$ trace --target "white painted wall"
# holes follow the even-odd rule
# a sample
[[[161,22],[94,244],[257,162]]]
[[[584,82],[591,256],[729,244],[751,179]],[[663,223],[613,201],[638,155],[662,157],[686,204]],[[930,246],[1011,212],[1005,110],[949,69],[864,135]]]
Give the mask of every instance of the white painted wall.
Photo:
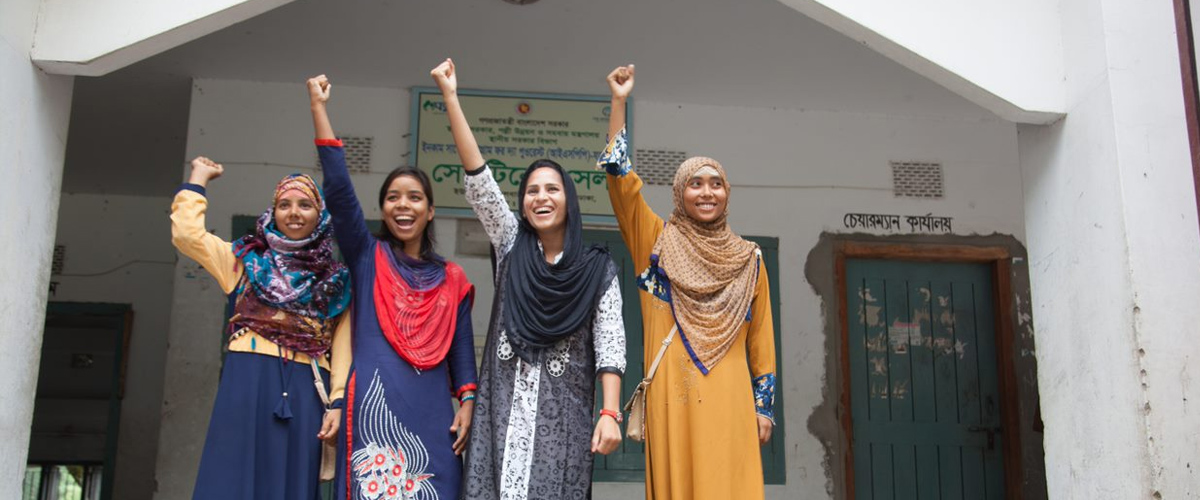
[[[35,45],[32,55],[34,62],[47,71],[57,74],[92,76],[102,75],[260,14],[290,2],[292,0],[184,0],[166,1],[112,0],[97,2],[85,0],[42,0]]]
[[[1063,91],[1063,56],[1059,2],[1039,0],[1017,0],[1002,2],[961,2],[950,0],[924,0],[904,2],[866,2],[851,0],[778,0],[835,29],[1007,119],[1019,122],[1040,123],[1052,121],[1065,110]]]
[[[164,223],[171,201],[167,196],[149,197],[64,194],[61,200],[56,244],[65,246],[64,271],[51,279],[58,283],[52,301],[130,303],[134,312],[133,330],[129,340],[125,395],[122,400],[113,498],[146,499],[153,495],[161,403],[175,253],[171,245],[169,224]]]
[[[1195,471],[1200,415],[1187,406],[1199,396],[1194,382],[1200,375],[1195,359],[1200,343],[1192,332],[1200,319],[1194,304],[1200,293],[1200,269],[1195,265],[1200,248],[1172,7],[1169,3],[1152,5],[1126,0],[1069,0],[1062,3],[1068,118],[1050,127],[1022,127],[1019,136],[1024,184],[1043,414],[1048,488],[1051,498],[1191,498],[1200,493],[1200,478]]]
[[[637,101],[635,105],[634,140],[637,147],[679,150],[716,157],[731,171],[731,224],[740,233],[779,237],[781,270],[782,316],[783,397],[787,413],[788,485],[768,487],[771,498],[827,498],[823,447],[808,431],[806,422],[823,395],[824,341],[820,301],[804,279],[804,262],[822,230],[841,231],[845,212],[946,215],[953,217],[956,234],[1000,232],[1023,239],[1023,211],[1014,125],[994,118],[902,115],[719,106]],[[188,157],[204,154],[226,163],[226,174],[210,185],[209,227],[228,238],[233,214],[259,214],[269,202],[269,192],[279,178],[297,168],[261,164],[308,166],[314,165],[311,123],[302,81],[289,84],[196,80],[189,120]],[[185,258],[177,265],[158,469],[159,498],[177,498],[190,491],[217,378],[218,345],[212,339],[219,332],[224,300],[214,283]],[[339,134],[375,136],[372,173],[354,179],[369,218],[378,215],[374,197],[386,171],[404,162],[407,145],[409,95],[406,90],[346,87],[336,85],[330,113]],[[942,161],[946,167],[946,200],[918,201],[893,198],[888,159]],[[437,222],[442,251],[461,264],[478,288],[474,318],[476,332],[484,334],[492,295],[487,258],[454,256],[455,219],[440,217]],[[597,488],[598,498],[640,497],[641,486],[603,484]],[[669,188],[652,185],[645,190],[652,206],[663,215],[669,213]],[[604,92],[600,85],[575,92]],[[425,85],[415,71],[412,85]],[[486,80],[472,85],[487,88]]]
[[[5,390],[9,396],[0,412],[0,434],[5,437],[0,444],[0,497],[18,498],[25,469],[48,285],[73,80],[69,78],[46,75],[33,66],[29,60],[39,2],[35,0],[7,0],[0,3],[0,92],[0,194],[0,292],[0,342],[0,365],[5,367]]]

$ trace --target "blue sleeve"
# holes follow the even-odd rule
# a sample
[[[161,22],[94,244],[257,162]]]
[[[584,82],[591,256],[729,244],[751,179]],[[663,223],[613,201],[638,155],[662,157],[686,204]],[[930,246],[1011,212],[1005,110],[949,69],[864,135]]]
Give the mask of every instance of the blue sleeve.
[[[449,362],[449,368],[453,393],[457,396],[461,392],[477,389],[477,372],[475,358],[474,337],[471,314],[474,294],[470,293],[462,299],[458,308],[457,326],[447,358]]]
[[[774,414],[773,410],[774,402],[776,378],[774,373],[768,373],[754,379],[753,382],[756,414],[769,419],[774,423]]]
[[[176,191],[176,193],[181,192],[179,191],[187,190],[195,192],[202,196],[206,196],[206,187],[195,184],[189,183],[182,183]]]
[[[351,269],[355,269],[358,263],[371,248],[372,237],[367,227],[364,214],[345,164],[344,150],[339,141],[318,141],[317,148],[323,172],[323,194],[333,222],[335,236],[341,253]]]
[[[615,137],[610,138],[606,147],[597,161],[597,167],[604,170],[611,175],[622,177],[629,173],[632,169],[632,165],[628,149],[628,133],[626,127],[622,128]]]

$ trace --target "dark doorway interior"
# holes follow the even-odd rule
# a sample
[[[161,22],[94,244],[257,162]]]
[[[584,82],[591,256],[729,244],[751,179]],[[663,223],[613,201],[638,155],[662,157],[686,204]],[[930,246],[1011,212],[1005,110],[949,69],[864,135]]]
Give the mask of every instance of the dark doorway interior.
[[[131,306],[123,304],[50,302],[48,306],[42,348],[27,471],[22,496],[23,500],[107,500],[112,498],[112,480],[114,475],[121,400],[123,396],[125,367],[133,314]]]

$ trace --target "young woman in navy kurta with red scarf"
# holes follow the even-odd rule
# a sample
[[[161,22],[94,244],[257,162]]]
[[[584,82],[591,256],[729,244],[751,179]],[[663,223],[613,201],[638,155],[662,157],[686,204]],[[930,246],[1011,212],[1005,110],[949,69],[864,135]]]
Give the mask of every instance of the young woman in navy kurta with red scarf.
[[[323,185],[338,244],[351,272],[354,290],[352,351],[353,362],[346,391],[344,430],[339,444],[340,458],[335,485],[337,499],[458,499],[462,472],[460,455],[470,427],[476,378],[471,312],[474,291],[460,267],[434,254],[432,235],[433,200],[428,177],[418,169],[398,168],[387,177],[379,195],[385,224],[378,237],[370,233],[347,170],[341,141],[335,138],[325,108],[331,86],[322,75],[308,81],[318,151],[324,173]],[[462,406],[455,412],[450,397],[459,396]]]

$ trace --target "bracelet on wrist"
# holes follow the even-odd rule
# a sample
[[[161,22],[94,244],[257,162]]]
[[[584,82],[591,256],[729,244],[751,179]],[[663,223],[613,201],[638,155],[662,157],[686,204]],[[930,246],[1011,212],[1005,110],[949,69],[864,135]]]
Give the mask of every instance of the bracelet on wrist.
[[[601,417],[608,416],[612,418],[620,425],[623,421],[622,414],[618,411],[607,409],[601,409],[599,413]]]
[[[464,403],[467,401],[473,400],[477,399],[475,394],[468,394],[461,396],[459,399],[460,404]]]

